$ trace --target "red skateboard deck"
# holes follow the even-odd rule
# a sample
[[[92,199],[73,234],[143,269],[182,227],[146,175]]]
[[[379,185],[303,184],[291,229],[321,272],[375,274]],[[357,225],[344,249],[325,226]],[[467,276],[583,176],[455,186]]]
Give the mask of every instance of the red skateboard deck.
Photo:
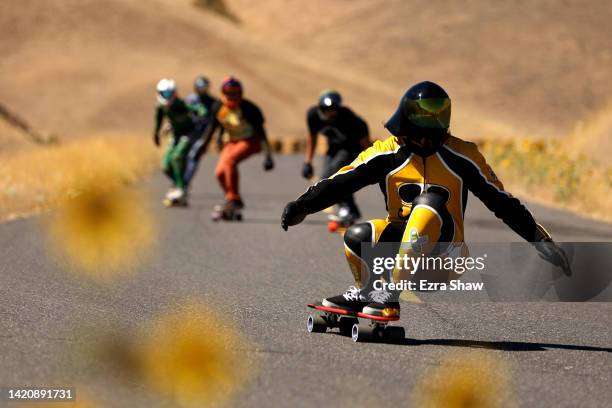
[[[388,323],[399,320],[399,317],[386,317],[369,315],[359,312],[350,312],[343,309],[323,306],[319,303],[306,304],[310,308],[323,312],[322,314],[310,313],[308,318],[307,325],[308,332],[313,333],[319,333],[326,332],[328,329],[339,328],[341,334],[349,335],[354,342],[373,341],[377,341],[384,340],[394,342],[398,342],[403,341],[405,334],[404,328],[400,326],[389,326]],[[360,322],[358,318],[366,319],[368,322]]]
[[[331,313],[335,313],[339,315],[350,316],[358,317],[370,320],[384,322],[397,321],[401,318],[397,317],[388,317],[368,315],[360,312],[354,313],[348,311],[343,309],[323,306],[322,304],[318,303],[312,304],[307,304],[308,307],[318,310]]]

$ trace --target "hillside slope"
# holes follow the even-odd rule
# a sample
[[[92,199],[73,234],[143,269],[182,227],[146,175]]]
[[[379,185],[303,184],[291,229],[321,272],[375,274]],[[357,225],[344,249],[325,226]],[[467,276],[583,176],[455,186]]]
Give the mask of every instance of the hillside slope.
[[[267,117],[272,134],[278,137],[299,134],[304,131],[304,111],[315,98],[323,84],[336,84],[343,88],[359,88],[355,83],[339,78],[341,73],[327,73],[298,63],[282,50],[270,49],[253,40],[239,28],[217,16],[195,8],[187,1],[164,1],[108,0],[102,3],[90,0],[62,0],[42,3],[35,0],[25,0],[18,3],[0,3],[0,51],[3,55],[0,65],[0,98],[40,127],[68,136],[113,130],[143,132],[151,132],[155,99],[154,85],[163,76],[177,77],[183,95],[191,90],[191,81],[196,74],[205,73],[212,78],[215,91],[221,79],[228,74],[236,74],[244,80],[247,95],[262,106]],[[105,9],[105,18],[100,17],[100,7]]]
[[[367,0],[329,2],[322,0],[314,0],[306,3],[296,0],[276,0],[255,3],[247,0],[229,0],[232,11],[242,18],[244,29],[269,41],[297,48],[322,65],[334,63],[344,71],[359,71],[365,81],[377,80],[401,89],[414,82],[425,78],[438,81],[446,86],[454,99],[460,112],[465,108],[477,112],[483,122],[497,121],[516,131],[558,136],[571,132],[576,123],[605,108],[612,99],[612,50],[610,46],[612,10],[607,1],[546,1],[489,2],[480,0],[423,2],[418,0],[395,1]]]
[[[231,73],[243,77],[247,95],[263,107],[273,137],[304,134],[304,113],[322,88],[333,87],[340,90],[349,104],[366,117],[375,136],[385,136],[381,123],[390,115],[402,91],[412,82],[426,78],[440,82],[448,89],[454,101],[454,132],[464,137],[537,135],[551,138],[572,134],[577,123],[604,117],[597,123],[609,123],[612,55],[610,48],[612,10],[601,0],[590,1],[588,7],[576,0],[501,3],[472,0],[465,2],[439,2],[363,0],[330,2],[324,1],[271,0],[264,2],[225,0],[232,12],[241,20],[237,26],[217,15],[194,7],[192,0],[58,0],[51,2],[26,0],[0,3],[0,102],[6,102],[37,127],[67,136],[113,131],[145,133],[151,132],[155,82],[162,76],[177,77],[182,94],[190,91],[192,77],[203,72],[212,78],[215,91],[222,77]],[[610,125],[597,126],[596,140],[606,140],[610,135]]]

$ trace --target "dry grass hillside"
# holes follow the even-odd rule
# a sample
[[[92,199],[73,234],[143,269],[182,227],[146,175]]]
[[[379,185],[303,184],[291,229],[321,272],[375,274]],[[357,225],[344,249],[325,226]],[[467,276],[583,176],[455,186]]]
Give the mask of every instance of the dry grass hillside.
[[[550,1],[488,2],[480,0],[461,2],[384,1],[380,0],[332,1],[268,0],[264,2],[226,0],[227,9],[240,20],[238,24],[193,5],[193,0],[59,0],[51,2],[27,0],[0,3],[0,52],[0,99],[41,127],[69,135],[111,130],[149,132],[155,80],[165,75],[177,77],[184,92],[188,92],[193,75],[207,73],[218,83],[225,74],[234,73],[244,78],[248,94],[265,108],[272,132],[279,137],[303,132],[303,111],[323,87],[335,86],[345,93],[349,102],[369,119],[376,134],[382,133],[379,123],[387,117],[403,88],[425,77],[445,84],[455,101],[455,131],[466,136],[527,134],[558,137],[573,133],[577,124],[598,115],[609,116],[612,54],[610,47],[612,10],[602,1]]]
[[[610,45],[612,9],[606,1],[537,1],[493,2],[478,0],[458,2],[445,1],[427,2],[416,0],[393,1],[381,0],[334,1],[313,0],[306,3],[296,0],[272,0],[264,2],[252,2],[248,0],[228,0],[230,7],[242,21],[244,29],[267,41],[296,48],[322,65],[332,64],[344,71],[359,72],[365,81],[376,80],[393,86],[397,93],[409,84],[427,77],[445,85],[456,102],[456,128],[463,130],[461,121],[467,121],[467,131],[481,133],[468,115],[475,115],[488,132],[513,135],[524,134],[558,137],[572,133],[577,123],[591,120],[593,115],[611,117],[612,91],[612,49]],[[612,127],[612,118],[608,123],[608,140]],[[594,134],[602,140],[604,135]]]
[[[28,138],[28,135],[20,129],[12,125],[5,120],[0,117],[0,152],[14,152],[14,151],[25,147],[29,147],[32,145]]]
[[[305,134],[304,112],[323,88],[335,87],[344,95],[347,103],[368,120],[374,137],[386,136],[381,123],[389,116],[406,86],[425,78],[444,84],[453,99],[453,132],[463,138],[542,138],[563,143],[572,160],[579,160],[578,151],[601,162],[602,190],[610,192],[612,177],[607,169],[612,148],[612,46],[612,9],[605,0],[487,2],[483,0],[425,2],[414,0],[309,0],[271,0],[256,2],[248,0],[24,0],[0,2],[0,102],[38,129],[59,135],[62,140],[97,134],[145,135],[129,145],[147,144],[153,123],[154,87],[158,79],[167,75],[178,79],[181,94],[189,93],[193,76],[203,73],[212,78],[215,91],[222,78],[231,73],[243,78],[247,96],[263,107],[273,139]],[[19,131],[0,121],[0,154],[27,145]],[[511,166],[518,175],[530,170]],[[599,206],[607,214],[610,203]],[[559,150],[558,142],[549,150]]]
[[[0,3],[0,51],[4,57],[0,60],[0,100],[42,128],[51,129],[61,135],[70,136],[113,130],[150,133],[152,125],[155,83],[162,76],[176,77],[183,93],[190,91],[192,78],[199,73],[207,73],[217,86],[225,75],[232,73],[243,77],[247,95],[261,104],[268,118],[271,132],[278,137],[302,132],[304,111],[323,85],[336,84],[346,89],[355,85],[346,79],[336,80],[342,74],[322,72],[303,65],[288,54],[253,40],[247,32],[218,16],[195,7],[189,1],[91,0],[62,0],[51,2],[25,1]]]

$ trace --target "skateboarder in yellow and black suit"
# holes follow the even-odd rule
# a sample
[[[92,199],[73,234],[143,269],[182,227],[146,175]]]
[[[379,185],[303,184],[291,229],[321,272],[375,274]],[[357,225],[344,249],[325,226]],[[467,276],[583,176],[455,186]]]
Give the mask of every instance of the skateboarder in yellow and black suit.
[[[284,229],[302,222],[305,217],[332,205],[343,197],[371,184],[379,184],[384,196],[388,213],[386,219],[376,219],[354,225],[348,229],[344,237],[346,256],[357,285],[350,287],[345,294],[324,299],[323,306],[349,310],[375,316],[399,316],[399,293],[372,289],[371,265],[362,266],[361,243],[396,242],[399,253],[410,252],[411,244],[428,243],[430,252],[439,243],[447,243],[447,248],[435,248],[440,254],[459,249],[464,251],[464,215],[469,190],[481,200],[492,212],[525,240],[534,244],[543,258],[562,268],[567,275],[571,273],[566,255],[552,240],[550,236],[520,201],[507,192],[474,144],[450,135],[449,129],[451,101],[445,90],[433,82],[425,81],[412,86],[403,96],[396,111],[384,126],[393,135],[383,141],[376,141],[373,146],[365,150],[349,165],[342,168],[332,176],[313,185],[300,197],[286,205],[281,222]]]

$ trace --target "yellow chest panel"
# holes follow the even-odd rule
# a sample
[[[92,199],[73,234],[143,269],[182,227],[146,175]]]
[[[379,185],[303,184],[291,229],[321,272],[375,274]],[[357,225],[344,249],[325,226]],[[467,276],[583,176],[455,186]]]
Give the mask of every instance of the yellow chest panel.
[[[424,158],[413,154],[409,160],[387,174],[385,182],[389,221],[405,221],[410,213],[413,199],[422,192],[431,191],[437,191],[447,196],[447,207],[455,222],[456,229],[463,235],[463,187],[461,179],[445,166],[438,155],[434,155]]]
[[[244,117],[240,108],[236,109],[230,109],[223,107],[218,114],[218,119],[222,126],[223,126],[230,141],[244,139],[253,136],[253,128]]]

